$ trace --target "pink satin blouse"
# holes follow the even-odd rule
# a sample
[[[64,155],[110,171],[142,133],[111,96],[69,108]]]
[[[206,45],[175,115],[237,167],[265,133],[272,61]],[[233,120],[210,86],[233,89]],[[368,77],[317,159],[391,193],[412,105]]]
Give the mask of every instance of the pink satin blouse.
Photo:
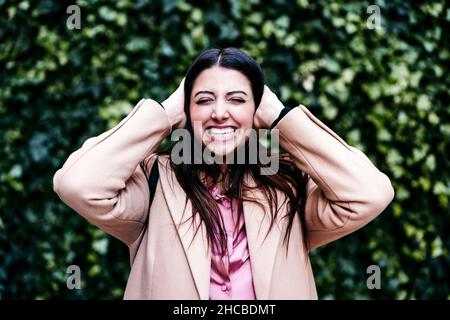
[[[238,214],[238,201],[234,198],[232,202],[227,196],[219,193],[216,187],[212,187],[209,191],[217,202],[223,218],[227,235],[227,253],[222,258],[216,245],[212,247],[211,275],[210,280],[210,300],[255,300],[256,298],[254,290],[250,260],[243,213]]]

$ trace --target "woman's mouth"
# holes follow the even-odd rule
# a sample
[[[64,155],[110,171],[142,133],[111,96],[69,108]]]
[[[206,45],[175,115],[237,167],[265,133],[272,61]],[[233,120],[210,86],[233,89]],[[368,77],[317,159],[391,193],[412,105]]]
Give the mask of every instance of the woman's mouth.
[[[214,142],[214,140],[225,141],[229,139],[235,135],[236,128],[234,127],[216,128],[218,127],[210,127],[206,129],[207,136],[208,135]]]

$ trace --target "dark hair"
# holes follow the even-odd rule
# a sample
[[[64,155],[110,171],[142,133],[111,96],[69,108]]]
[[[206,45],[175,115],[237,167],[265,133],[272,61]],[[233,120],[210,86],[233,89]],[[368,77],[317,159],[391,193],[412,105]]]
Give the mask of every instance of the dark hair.
[[[229,176],[224,177],[218,164],[197,164],[193,161],[188,164],[174,164],[170,158],[170,164],[176,175],[177,180],[186,193],[188,199],[192,200],[192,225],[194,222],[196,214],[200,215],[201,221],[205,223],[208,239],[208,245],[220,243],[222,255],[226,252],[227,236],[223,226],[223,222],[218,205],[207,189],[224,179],[228,179],[230,186],[224,193],[229,197],[238,199],[239,210],[242,214],[242,200],[257,202],[256,198],[250,196],[252,189],[244,183],[244,174],[249,172],[258,187],[263,191],[270,204],[271,223],[267,234],[271,231],[279,208],[283,205],[278,198],[276,190],[280,190],[286,196],[288,213],[284,218],[288,218],[288,225],[284,239],[288,241],[286,252],[289,245],[289,238],[295,214],[298,212],[300,219],[304,242],[307,249],[309,247],[304,213],[306,200],[306,187],[309,177],[297,168],[293,162],[288,159],[280,157],[278,173],[273,175],[261,175],[261,168],[265,166],[259,163],[256,164],[228,164]],[[187,72],[184,85],[185,97],[186,128],[192,137],[194,137],[189,111],[192,88],[195,80],[202,71],[215,66],[237,70],[246,76],[250,82],[255,102],[255,109],[260,103],[264,89],[264,77],[262,69],[257,62],[242,51],[236,48],[228,48],[218,49],[214,48],[203,51],[195,60]],[[248,142],[244,147],[246,152],[245,159],[249,159]],[[163,153],[170,154],[175,143]],[[214,231],[214,226],[220,226],[218,236]],[[259,148],[265,148],[262,144],[257,143]],[[203,176],[209,177],[209,181],[202,179]],[[195,234],[199,231],[200,225],[198,225]],[[193,138],[191,144],[193,152]],[[271,153],[266,149],[267,154]],[[190,153],[194,157],[194,152]]]

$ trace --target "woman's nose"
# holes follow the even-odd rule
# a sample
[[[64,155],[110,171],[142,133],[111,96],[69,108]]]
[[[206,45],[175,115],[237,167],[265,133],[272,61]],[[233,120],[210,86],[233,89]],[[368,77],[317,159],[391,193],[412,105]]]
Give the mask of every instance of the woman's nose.
[[[211,116],[214,119],[218,121],[221,121],[225,119],[229,118],[228,108],[224,102],[220,102],[219,100],[213,107],[212,113]]]

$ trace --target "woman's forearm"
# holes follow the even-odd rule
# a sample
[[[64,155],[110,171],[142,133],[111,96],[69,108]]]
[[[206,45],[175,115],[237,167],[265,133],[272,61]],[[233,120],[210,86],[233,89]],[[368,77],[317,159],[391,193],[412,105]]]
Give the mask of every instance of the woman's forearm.
[[[64,202],[76,211],[98,225],[111,219],[142,220],[141,214],[145,212],[144,207],[126,211],[125,206],[134,204],[121,203],[121,210],[115,209],[121,191],[127,187],[127,182],[131,183],[130,188],[143,191],[145,184],[145,178],[142,174],[136,172],[139,163],[154,153],[162,141],[171,132],[171,122],[165,110],[155,101],[148,99],[142,99],[133,109],[128,116],[121,121],[118,125],[98,136],[87,140],[82,147],[71,155],[61,169],[57,171],[54,177],[54,190]],[[125,212],[128,216],[124,217],[120,216]],[[129,178],[136,173],[134,179]],[[132,198],[126,200],[132,203]],[[139,192],[135,192],[136,196],[139,196]]]
[[[380,172],[362,152],[350,146],[309,112],[304,106],[295,107],[281,119],[274,129],[278,129],[280,144],[288,153],[299,169],[306,173],[312,178],[313,182],[310,186],[306,209],[309,232],[323,232],[316,240],[316,244],[328,242],[355,230],[361,227],[383,211],[392,200],[394,193],[390,180],[384,173]]]

